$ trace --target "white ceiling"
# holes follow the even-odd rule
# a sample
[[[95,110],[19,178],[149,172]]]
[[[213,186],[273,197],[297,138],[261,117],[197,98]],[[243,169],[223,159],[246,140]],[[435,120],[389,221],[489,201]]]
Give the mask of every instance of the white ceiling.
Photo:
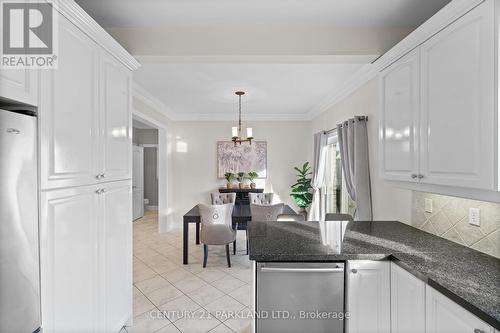
[[[413,28],[419,25],[450,0],[292,0],[137,0],[76,0],[80,5],[104,27],[127,28],[191,27],[196,26],[210,27],[254,26],[313,26],[353,28],[367,28],[408,27]]]
[[[134,73],[134,80],[170,108],[176,119],[183,120],[234,120],[237,116],[238,99],[234,92],[241,89],[246,92],[242,99],[242,106],[243,117],[249,119],[303,119],[307,113],[327,97],[342,87],[345,81],[361,68],[362,64],[147,64]]]
[[[247,119],[306,119],[325,106],[332,97],[337,95],[356,74],[360,75],[362,66],[387,50],[445,5],[450,0],[134,0],[76,0],[76,2],[144,64],[134,75],[134,80],[157,99],[167,106],[169,117],[180,120],[235,120],[237,115],[237,99],[233,91],[242,90],[247,92],[243,99],[243,117]]]

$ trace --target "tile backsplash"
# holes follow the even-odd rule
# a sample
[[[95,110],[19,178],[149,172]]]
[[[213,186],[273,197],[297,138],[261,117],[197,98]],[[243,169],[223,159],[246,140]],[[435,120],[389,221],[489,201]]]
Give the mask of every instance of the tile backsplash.
[[[412,225],[427,232],[437,235],[463,245],[491,255],[500,258],[500,204],[446,196],[413,191],[412,214]],[[476,226],[469,224],[469,208],[480,208],[480,226]],[[432,214],[425,211],[425,199],[431,199],[433,204]]]

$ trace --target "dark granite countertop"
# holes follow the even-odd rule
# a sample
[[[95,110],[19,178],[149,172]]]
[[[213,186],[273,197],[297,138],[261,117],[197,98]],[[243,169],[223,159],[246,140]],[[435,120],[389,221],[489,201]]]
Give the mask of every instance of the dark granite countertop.
[[[396,221],[344,222],[333,221],[323,222],[254,222],[249,225],[249,249],[250,259],[261,262],[296,261],[391,260],[453,300],[495,328],[500,330],[500,259],[479,252]]]

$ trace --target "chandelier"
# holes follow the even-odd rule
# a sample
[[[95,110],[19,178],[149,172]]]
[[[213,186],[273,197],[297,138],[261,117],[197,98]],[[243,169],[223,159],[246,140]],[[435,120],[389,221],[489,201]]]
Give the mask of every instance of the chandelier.
[[[241,125],[241,99],[245,92],[241,91],[236,91],[235,93],[239,98],[239,115],[238,126],[232,127],[232,140],[235,146],[239,143],[241,146],[242,142],[248,142],[251,146],[251,142],[253,138],[252,128],[246,128],[247,137],[244,139],[242,138],[241,133],[242,126]]]

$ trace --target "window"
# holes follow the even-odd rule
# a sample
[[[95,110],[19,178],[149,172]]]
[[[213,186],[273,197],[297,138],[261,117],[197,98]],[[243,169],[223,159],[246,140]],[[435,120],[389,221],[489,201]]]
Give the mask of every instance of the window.
[[[326,156],[326,185],[323,191],[323,198],[325,201],[325,213],[348,213],[352,215],[355,209],[355,204],[351,199],[347,192],[343,175],[341,162],[340,151],[338,144],[337,132],[334,129],[328,137],[328,144]]]

